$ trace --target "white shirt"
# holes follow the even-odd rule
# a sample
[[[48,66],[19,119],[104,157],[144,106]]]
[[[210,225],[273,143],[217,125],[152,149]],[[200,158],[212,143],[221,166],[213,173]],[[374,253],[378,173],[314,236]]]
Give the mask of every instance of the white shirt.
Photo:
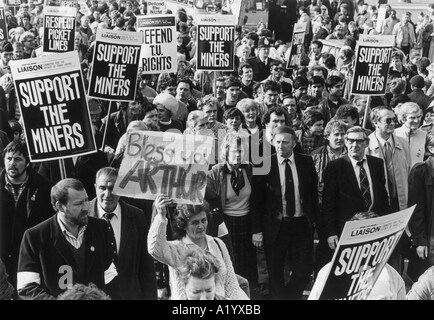
[[[116,242],[116,246],[118,255],[119,255],[120,242],[121,238],[121,209],[119,203],[118,203],[114,211],[113,212],[114,214],[110,222],[114,232]],[[106,219],[102,216],[106,213],[98,204],[97,209],[97,214],[99,218]]]
[[[370,172],[369,167],[367,163],[367,159],[366,154],[363,159],[364,160],[363,165],[364,168],[369,182],[369,186],[371,198],[371,205],[368,209],[369,212],[371,210],[374,203],[374,197],[372,181]],[[358,182],[359,187],[360,189],[360,168],[357,164],[358,161],[349,156],[349,158],[352,164],[353,168],[355,172],[356,178]]]
[[[292,171],[294,185],[295,197],[295,217],[300,217],[304,215],[301,205],[299,189],[299,180],[294,158],[294,153],[288,158],[290,167]],[[279,166],[279,173],[281,185],[282,197],[282,204],[283,214],[287,213],[286,212],[286,201],[285,197],[286,183],[285,175],[286,165],[285,160],[286,159],[277,154],[277,158]]]

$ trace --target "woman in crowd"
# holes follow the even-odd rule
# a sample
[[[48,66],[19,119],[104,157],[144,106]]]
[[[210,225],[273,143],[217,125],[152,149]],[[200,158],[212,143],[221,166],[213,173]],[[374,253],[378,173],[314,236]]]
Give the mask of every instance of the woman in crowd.
[[[208,174],[208,179],[207,187],[220,195],[221,203],[224,215],[224,219],[230,235],[233,248],[234,262],[234,268],[236,273],[246,278],[250,281],[255,280],[256,271],[255,264],[255,250],[252,243],[251,221],[251,217],[250,213],[252,204],[252,181],[253,177],[252,170],[252,165],[246,161],[249,155],[248,150],[248,137],[241,136],[234,132],[229,132],[222,143],[220,152],[221,162],[212,167]]]
[[[148,235],[148,251],[155,259],[169,266],[169,277],[172,300],[181,300],[186,299],[185,287],[176,271],[183,263],[182,259],[186,252],[191,249],[209,251],[212,255],[216,257],[221,264],[221,268],[216,275],[216,294],[223,296],[231,300],[248,300],[247,294],[243,291],[238,283],[237,279],[228,250],[224,242],[217,238],[206,235],[208,220],[207,216],[211,214],[208,203],[205,200],[202,205],[179,205],[175,211],[174,216],[174,228],[176,240],[171,241],[167,241],[166,233],[168,221],[166,216],[167,206],[174,204],[173,200],[164,195],[159,194],[154,202],[157,213],[151,225]]]
[[[220,263],[213,255],[208,252],[199,250],[192,250],[187,252],[180,266],[177,271],[181,280],[184,285],[187,300],[226,300],[225,298],[216,294],[216,276],[220,269]]]

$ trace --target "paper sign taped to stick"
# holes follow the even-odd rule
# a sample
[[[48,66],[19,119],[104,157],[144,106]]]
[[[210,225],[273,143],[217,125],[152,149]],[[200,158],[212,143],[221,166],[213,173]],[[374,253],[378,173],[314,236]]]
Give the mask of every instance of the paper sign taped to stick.
[[[303,50],[306,31],[306,23],[296,23],[294,26],[291,48],[287,51],[287,55],[285,59],[287,63],[286,69],[296,68],[300,65],[301,55],[303,54]]]
[[[98,99],[122,101],[134,101],[136,91],[139,60],[143,36],[142,33],[136,32],[109,30],[107,29],[97,29],[95,48],[93,56],[93,65],[90,78],[88,97],[93,97]]]
[[[346,222],[345,226],[336,249],[327,275],[319,296],[319,300],[366,300],[393,251],[406,227],[416,205],[396,213],[369,219]]]
[[[354,69],[354,73],[351,93],[361,95],[384,95],[385,93],[389,68],[390,63],[393,50],[394,36],[374,35],[360,35],[356,51],[356,61]]]
[[[78,156],[96,152],[96,147],[83,80],[78,54],[75,50],[71,52],[21,60],[14,60],[10,62],[12,76],[15,86],[17,98],[23,120],[26,139],[31,161],[37,162]]]
[[[58,53],[72,51],[74,50],[75,33],[77,9],[72,7],[48,6],[44,8],[44,26],[43,51],[46,53]]]
[[[127,137],[127,144],[124,155],[114,189],[114,193],[121,196],[154,200],[160,192],[170,197],[178,203],[193,204],[199,204],[203,203],[207,180],[206,176],[208,169],[209,157],[212,152],[214,138],[209,136],[184,134],[168,132],[138,131],[131,131]]]
[[[168,73],[177,73],[177,62],[176,23],[174,15],[152,15],[150,16],[137,16],[137,30],[141,32],[144,36],[140,61],[140,67],[143,74]]]
[[[198,39],[196,55],[197,59],[197,70],[214,71],[230,71],[234,70],[234,50],[235,28],[235,16],[231,15],[199,15],[197,23],[197,35]]]

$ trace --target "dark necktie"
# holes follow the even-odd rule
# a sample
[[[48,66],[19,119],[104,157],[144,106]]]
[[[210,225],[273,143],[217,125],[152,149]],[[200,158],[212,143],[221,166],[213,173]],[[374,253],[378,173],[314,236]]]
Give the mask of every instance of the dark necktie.
[[[237,196],[239,196],[239,193],[241,189],[245,186],[245,182],[244,178],[243,169],[244,168],[240,167],[237,169],[232,171],[231,176],[231,184],[233,189]]]
[[[113,217],[116,214],[112,213],[105,213],[103,216],[106,221],[107,221],[109,232],[109,253],[111,256],[112,262],[115,263],[117,262],[117,249],[115,236],[114,231],[110,222]]]
[[[289,159],[285,159],[285,182],[286,186],[285,190],[286,210],[286,217],[290,217],[294,216],[295,212],[295,194],[293,177],[292,170],[289,163],[290,161]],[[285,217],[285,212],[284,215]]]
[[[364,160],[357,162],[357,164],[360,168],[360,172],[359,176],[360,180],[360,188],[365,205],[366,209],[366,211],[369,211],[372,202],[370,192],[369,182],[366,171],[365,170],[363,166]]]
[[[387,140],[384,146],[384,153],[386,166],[387,170],[388,184],[390,196],[391,200],[392,199],[396,197],[396,183],[394,173],[392,155],[392,149],[390,144]]]

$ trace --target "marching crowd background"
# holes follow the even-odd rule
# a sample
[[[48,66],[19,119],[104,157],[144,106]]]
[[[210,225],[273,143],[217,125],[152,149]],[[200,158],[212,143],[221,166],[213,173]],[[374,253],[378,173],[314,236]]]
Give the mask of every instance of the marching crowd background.
[[[389,260],[388,281],[380,281],[374,299],[433,299],[434,273],[433,221],[434,177],[434,4],[415,18],[408,11],[398,18],[395,10],[383,0],[376,5],[367,5],[363,0],[284,1],[287,7],[280,19],[250,30],[240,25],[236,27],[235,52],[235,70],[230,72],[208,72],[195,69],[197,30],[194,17],[181,10],[174,12],[177,23],[178,72],[171,74],[139,74],[135,101],[128,103],[88,99],[98,151],[89,155],[30,164],[19,108],[9,66],[9,61],[35,57],[42,38],[43,6],[22,3],[17,11],[6,8],[5,13],[9,34],[0,47],[0,207],[0,297],[7,299],[303,299],[303,293],[315,280],[320,270],[330,262],[345,222],[364,211],[383,216],[417,204],[409,224]],[[127,133],[132,130],[168,131],[177,130],[186,134],[213,134],[217,149],[210,164],[204,205],[179,205],[162,193],[155,201],[116,196],[113,191],[127,142]],[[96,30],[100,28],[134,31],[136,16],[146,14],[146,2],[90,0],[88,4],[92,15],[77,14],[75,41],[86,85],[91,69]],[[353,75],[357,40],[361,34],[396,36],[385,96],[352,96],[350,86]],[[286,69],[293,25],[303,21],[307,26],[303,53],[297,68]],[[338,54],[333,55],[322,40],[342,39]],[[262,152],[269,151],[271,156],[263,158],[264,163],[252,161],[254,145]],[[386,19],[376,28],[379,6],[387,8]],[[268,160],[269,168],[265,174],[253,173]],[[252,287],[260,287],[260,297],[251,296]],[[270,16],[277,6],[275,1],[269,1]]]

